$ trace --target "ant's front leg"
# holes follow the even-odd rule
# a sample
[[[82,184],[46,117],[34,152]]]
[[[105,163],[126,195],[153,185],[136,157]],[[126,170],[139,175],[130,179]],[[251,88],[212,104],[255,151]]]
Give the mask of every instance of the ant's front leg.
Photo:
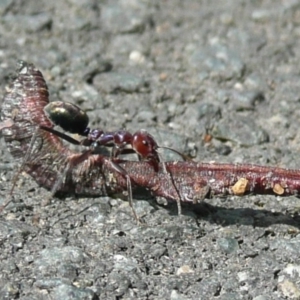
[[[39,128],[46,131],[51,133],[72,144],[77,145],[81,145],[81,142],[61,132],[49,127],[43,125],[39,125]]]
[[[157,150],[158,150],[159,146],[154,139],[149,133],[144,130],[141,130],[136,132],[133,136],[132,147],[139,156],[140,160],[149,162],[150,166],[151,164],[157,173],[159,169],[160,158]],[[168,171],[166,164],[162,160],[162,165],[164,169],[164,173],[168,176],[175,190],[178,197],[176,199],[178,211],[178,215],[181,215],[181,202],[182,198],[178,189],[173,179],[171,172]],[[174,152],[178,153],[176,150]]]
[[[128,201],[133,213],[134,217],[138,223],[141,223],[139,219],[134,208],[133,202],[132,187],[131,179],[129,175],[125,169],[124,169],[114,161],[119,155],[123,154],[127,154],[136,153],[132,148],[125,149],[126,145],[131,144],[132,139],[132,135],[127,131],[121,130],[114,132],[105,132],[94,129],[89,132],[87,138],[82,141],[82,145],[89,146],[93,149],[92,152],[94,152],[97,147],[102,146],[109,147],[113,147],[111,154],[111,157],[110,161],[113,168],[115,170],[126,178],[127,191],[128,195]]]
[[[127,191],[128,195],[128,201],[135,219],[139,225],[141,222],[137,215],[137,214],[134,208],[133,199],[132,188],[132,184],[131,179],[127,171],[124,169],[118,164],[111,160],[111,164],[112,166],[115,170],[126,178]]]

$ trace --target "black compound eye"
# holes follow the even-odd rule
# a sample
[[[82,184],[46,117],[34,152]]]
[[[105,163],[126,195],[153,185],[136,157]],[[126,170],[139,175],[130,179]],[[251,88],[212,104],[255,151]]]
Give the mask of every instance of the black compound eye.
[[[71,133],[83,134],[88,126],[89,119],[86,113],[77,106],[71,103],[67,102],[58,101],[54,101],[45,106],[44,111],[49,120],[55,125],[60,126],[64,130]]]

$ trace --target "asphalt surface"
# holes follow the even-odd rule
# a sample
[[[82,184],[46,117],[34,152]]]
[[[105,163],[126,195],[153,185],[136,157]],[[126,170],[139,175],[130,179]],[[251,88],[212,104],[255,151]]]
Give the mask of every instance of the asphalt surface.
[[[43,73],[50,90],[50,100],[72,101],[88,112],[92,126],[112,130],[126,128],[131,131],[146,129],[153,134],[161,145],[172,147],[187,154],[196,154],[197,161],[243,162],[291,168],[300,168],[299,151],[300,147],[299,122],[300,93],[299,73],[300,0],[274,1],[98,1],[94,0],[46,1],[24,1],[2,0],[0,6],[0,95],[1,100],[18,59],[34,63]],[[183,216],[178,217],[176,204],[160,205],[150,196],[135,201],[136,210],[145,222],[144,226],[137,225],[132,215],[128,202],[115,197],[52,199],[50,204],[43,206],[50,193],[40,187],[27,174],[21,174],[14,191],[15,202],[0,215],[0,299],[256,299],[300,299],[300,272],[299,199],[257,195],[208,199],[201,207],[183,206]],[[4,201],[10,190],[12,178],[20,163],[13,159],[1,138],[0,185],[0,202]],[[167,152],[162,155],[167,159],[178,159]]]

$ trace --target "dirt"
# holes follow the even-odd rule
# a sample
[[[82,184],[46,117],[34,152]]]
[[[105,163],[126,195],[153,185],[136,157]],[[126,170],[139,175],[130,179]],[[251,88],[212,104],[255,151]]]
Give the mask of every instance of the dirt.
[[[148,130],[161,145],[172,147],[189,155],[196,154],[195,161],[242,162],[291,168],[299,168],[300,164],[298,153],[300,143],[298,111],[300,97],[299,70],[300,1],[124,1],[71,0],[67,1],[22,1],[0,0],[0,95],[2,99],[18,59],[34,63],[43,73],[49,87],[51,101],[69,101],[78,105],[88,113],[91,127],[112,130],[126,128],[132,132],[142,128]],[[66,197],[61,199],[53,198],[47,206],[40,205],[51,195],[26,174],[20,174],[14,193],[14,202],[0,215],[0,299],[285,299],[298,299],[300,295],[300,276],[299,199],[295,197],[251,196],[207,199],[201,207],[189,205],[183,207],[183,215],[178,218],[176,204],[160,205],[152,198],[139,199],[135,201],[137,213],[143,217],[146,225],[140,226],[136,224],[127,201],[115,197],[83,198]],[[20,163],[12,158],[1,138],[0,185],[2,203],[9,192],[13,176]],[[163,158],[174,160],[179,158],[165,150]]]

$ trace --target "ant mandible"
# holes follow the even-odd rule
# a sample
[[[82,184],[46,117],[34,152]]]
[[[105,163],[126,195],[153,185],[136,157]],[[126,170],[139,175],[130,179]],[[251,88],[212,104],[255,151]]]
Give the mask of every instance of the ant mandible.
[[[92,129],[88,127],[89,119],[86,113],[77,106],[68,102],[54,101],[44,107],[44,111],[49,120],[55,125],[60,127],[65,131],[74,134],[78,134],[86,137],[80,141],[79,141],[65,134],[47,126],[39,125],[40,128],[56,135],[73,144],[86,146],[90,148],[88,151],[82,154],[83,155],[93,154],[97,148],[103,146],[112,147],[111,156],[112,158],[116,158],[120,155],[125,154],[137,154],[140,161],[146,161],[153,167],[156,172],[159,170],[160,156],[157,150],[161,148],[170,150],[181,156],[183,160],[189,159],[184,155],[176,150],[168,147],[159,146],[153,137],[146,130],[140,130],[132,134],[125,130],[120,130],[108,132],[97,129]],[[138,220],[136,213],[133,206],[131,179],[125,169],[112,160],[111,162],[114,169],[125,177],[127,182],[128,199],[135,218]],[[181,209],[180,204],[180,196],[179,194],[178,204],[179,214]],[[165,164],[163,164],[165,172],[168,173]]]

